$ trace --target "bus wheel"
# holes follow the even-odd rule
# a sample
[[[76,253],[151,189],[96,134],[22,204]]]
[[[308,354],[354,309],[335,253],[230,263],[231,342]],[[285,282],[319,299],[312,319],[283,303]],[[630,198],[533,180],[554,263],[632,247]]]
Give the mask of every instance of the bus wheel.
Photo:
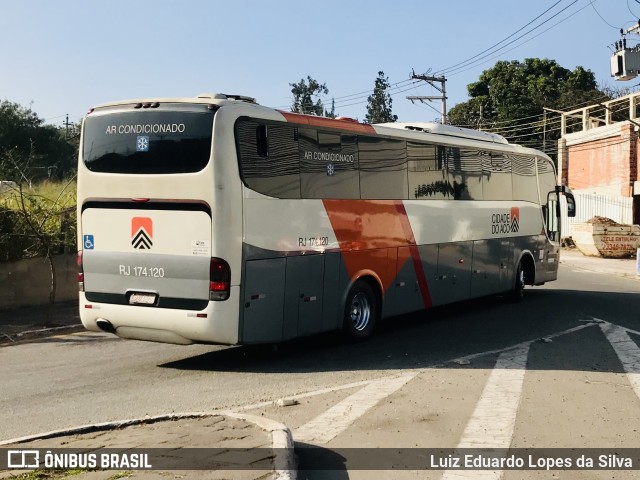
[[[371,286],[365,282],[361,281],[357,281],[352,287],[347,297],[343,322],[343,331],[348,338],[355,341],[367,339],[372,335],[375,325],[379,315],[378,300]]]
[[[524,299],[525,279],[525,272],[523,266],[522,261],[520,261],[517,268],[514,288],[512,292],[512,300],[515,302],[520,302]]]

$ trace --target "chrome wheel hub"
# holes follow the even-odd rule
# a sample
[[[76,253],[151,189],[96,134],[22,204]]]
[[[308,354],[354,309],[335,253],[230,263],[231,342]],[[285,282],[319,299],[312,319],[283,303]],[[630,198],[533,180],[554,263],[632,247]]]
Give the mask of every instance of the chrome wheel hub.
[[[356,331],[361,331],[365,329],[369,323],[371,318],[371,305],[366,294],[359,292],[353,298],[350,307],[350,318],[353,326]]]

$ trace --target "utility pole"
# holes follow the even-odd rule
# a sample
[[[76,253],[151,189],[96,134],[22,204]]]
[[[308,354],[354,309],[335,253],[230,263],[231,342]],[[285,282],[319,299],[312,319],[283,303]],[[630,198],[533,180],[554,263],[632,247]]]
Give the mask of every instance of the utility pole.
[[[69,116],[70,115],[66,114],[66,118],[64,123],[65,127],[65,140],[68,140],[68,132],[70,123],[69,122]]]
[[[543,107],[543,147],[542,151],[546,154],[546,137],[547,117],[547,112],[546,108]]]
[[[447,124],[446,91],[446,86],[445,88],[446,79],[444,76],[438,77],[423,75],[416,75],[414,70],[412,72],[411,78],[413,79],[425,81],[442,93],[441,96],[410,96],[405,97],[412,102],[417,101],[424,103],[424,101],[441,100],[442,102],[442,107],[441,124]],[[440,86],[435,84],[440,82]]]

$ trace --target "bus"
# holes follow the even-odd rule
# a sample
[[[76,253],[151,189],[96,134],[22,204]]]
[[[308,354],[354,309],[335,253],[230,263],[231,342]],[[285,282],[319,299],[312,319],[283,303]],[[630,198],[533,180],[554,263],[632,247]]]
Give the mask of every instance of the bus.
[[[96,107],[89,112],[83,122],[78,170],[79,307],[82,323],[88,330],[109,332],[123,338],[178,344],[205,343],[232,345],[281,342],[298,337],[340,329],[355,341],[369,337],[381,319],[483,296],[506,295],[521,299],[525,285],[539,285],[558,278],[560,198],[565,197],[569,215],[575,215],[575,203],[568,189],[558,185],[553,161],[542,152],[511,144],[499,135],[432,123],[363,124],[348,118],[335,119],[291,113],[258,105],[253,98],[238,95],[206,94],[191,98],[170,98],[111,102]]]

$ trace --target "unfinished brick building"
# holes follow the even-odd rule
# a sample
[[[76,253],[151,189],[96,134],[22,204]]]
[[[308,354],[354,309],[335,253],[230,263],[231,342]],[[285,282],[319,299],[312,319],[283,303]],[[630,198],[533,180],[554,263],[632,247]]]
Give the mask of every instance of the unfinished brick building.
[[[638,174],[638,146],[640,126],[640,94],[636,93],[610,101],[563,113],[561,121],[562,136],[559,141],[558,156],[558,169],[561,183],[569,186],[576,196],[578,215],[575,220],[571,219],[569,223],[584,222],[594,216],[608,217],[619,223],[632,224],[640,224],[640,184]]]

